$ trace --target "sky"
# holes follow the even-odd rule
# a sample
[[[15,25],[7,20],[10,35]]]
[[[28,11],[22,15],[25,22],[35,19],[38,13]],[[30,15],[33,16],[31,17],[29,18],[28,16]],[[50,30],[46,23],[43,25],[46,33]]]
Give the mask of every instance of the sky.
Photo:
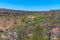
[[[20,10],[33,11],[45,11],[52,10],[56,10],[60,9],[60,0],[0,0],[0,8],[11,9],[16,10]]]

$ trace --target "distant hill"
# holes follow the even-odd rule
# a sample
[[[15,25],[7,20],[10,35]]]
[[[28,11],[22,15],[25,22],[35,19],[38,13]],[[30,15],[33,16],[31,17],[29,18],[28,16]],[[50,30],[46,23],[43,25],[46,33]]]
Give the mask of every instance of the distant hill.
[[[12,14],[13,15],[25,15],[36,14],[51,14],[60,13],[60,10],[56,10],[44,11],[29,11],[17,10],[5,9],[0,8],[0,15],[6,15],[4,16]]]

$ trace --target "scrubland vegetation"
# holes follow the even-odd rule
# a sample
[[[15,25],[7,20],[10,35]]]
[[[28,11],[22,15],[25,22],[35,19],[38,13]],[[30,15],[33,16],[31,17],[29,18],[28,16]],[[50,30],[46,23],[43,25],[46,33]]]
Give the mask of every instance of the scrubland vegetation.
[[[30,14],[30,15],[22,15],[22,16],[19,16],[20,15],[16,16],[16,15],[10,15],[10,16],[0,16],[0,40],[12,40],[13,39],[13,40],[48,40],[48,35],[50,30],[52,30],[52,28],[59,27],[60,26],[60,13],[56,14],[53,13],[53,14],[48,14],[48,15],[47,14],[37,14],[37,13],[36,14]],[[53,38],[51,34],[51,40]],[[60,38],[60,36],[57,37]],[[52,34],[52,33],[51,33]],[[60,35],[60,34],[59,35]]]

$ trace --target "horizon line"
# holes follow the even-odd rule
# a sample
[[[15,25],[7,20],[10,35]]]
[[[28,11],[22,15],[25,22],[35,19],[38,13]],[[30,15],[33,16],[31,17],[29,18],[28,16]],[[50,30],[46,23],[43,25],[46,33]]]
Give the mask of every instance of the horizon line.
[[[11,10],[22,11],[49,11],[60,10],[60,9],[56,9],[44,10],[25,10],[17,9],[5,8],[0,8],[1,9]]]

